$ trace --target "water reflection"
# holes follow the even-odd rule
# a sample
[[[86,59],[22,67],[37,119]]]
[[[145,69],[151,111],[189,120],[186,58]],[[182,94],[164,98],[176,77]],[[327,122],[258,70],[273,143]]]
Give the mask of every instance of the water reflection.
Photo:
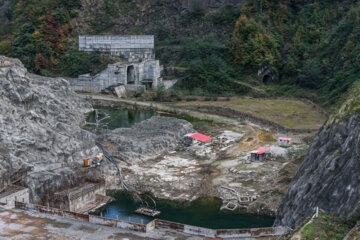
[[[197,226],[216,229],[256,228],[259,227],[272,227],[275,218],[264,216],[258,216],[247,214],[220,211],[221,204],[221,200],[217,198],[202,198],[187,204],[182,204],[178,202],[163,200],[157,200],[157,209],[161,211],[161,214],[156,218],[165,220],[187,224]],[[139,223],[149,223],[153,218],[133,213],[139,207],[127,193],[119,192],[114,195],[116,200],[100,209],[94,215],[101,215],[108,218],[117,219]]]

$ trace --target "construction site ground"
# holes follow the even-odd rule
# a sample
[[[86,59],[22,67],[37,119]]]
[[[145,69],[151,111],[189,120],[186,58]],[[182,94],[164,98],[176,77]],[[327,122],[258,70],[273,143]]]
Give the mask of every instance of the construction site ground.
[[[199,102],[208,106],[214,104],[217,108],[212,112],[207,111],[203,112],[198,111],[198,106],[194,108],[195,102],[185,102],[174,105],[120,99],[107,96],[87,95],[80,95],[94,104],[101,103],[108,103],[115,108],[118,103],[121,107],[131,106],[142,109],[148,109],[186,115],[204,120],[212,120],[192,124],[195,130],[212,137],[213,141],[206,143],[197,142],[190,146],[185,146],[181,141],[176,148],[170,149],[162,154],[154,157],[120,164],[126,182],[143,192],[152,193],[156,198],[188,202],[203,197],[218,197],[222,199],[224,204],[223,208],[229,205],[232,209],[255,214],[260,214],[274,216],[278,206],[302,158],[305,154],[316,131],[322,124],[325,118],[324,113],[314,105],[294,100],[279,100],[272,104],[275,100],[257,99],[210,102]],[[307,123],[307,125],[299,125],[296,129],[309,128],[313,130],[297,131],[286,131],[268,126],[239,115],[233,118],[216,109],[219,107],[225,109],[236,107],[244,113],[260,117],[263,110],[277,112],[279,116],[266,120],[278,124],[282,123],[279,119],[285,118]],[[250,155],[252,151],[265,146],[270,147],[271,155],[264,161],[250,162]],[[279,137],[288,137],[293,138],[290,147],[286,148],[279,147],[277,141]],[[303,119],[306,112],[315,117]],[[109,148],[116,148],[119,146],[110,146],[104,143]],[[288,129],[295,126],[285,125]],[[300,120],[297,116],[303,116]]]
[[[155,230],[150,233],[136,233],[123,230],[116,228],[96,225],[89,223],[76,220],[68,219],[57,216],[53,216],[37,213],[20,211],[20,210],[0,210],[0,239],[27,240],[47,240],[51,239],[56,240],[74,240],[78,239],[97,240],[101,239],[105,240],[109,239],[126,240],[152,240],[156,239],[173,240],[199,240],[204,238],[183,235],[170,232],[163,230],[159,231]]]
[[[143,191],[152,193],[157,198],[182,201],[190,201],[204,197],[218,197],[223,199],[224,207],[231,201],[235,209],[255,214],[274,215],[277,208],[297,167],[300,163],[299,158],[306,152],[308,145],[303,141],[310,134],[291,134],[285,136],[293,138],[293,144],[288,148],[278,147],[277,138],[283,135],[250,123],[233,126],[216,123],[206,124],[195,124],[194,128],[198,131],[213,137],[213,141],[206,143],[196,142],[190,146],[185,146],[181,141],[175,149],[170,150],[155,158],[130,163],[121,165],[126,182]],[[250,152],[264,146],[271,147],[271,155],[264,161],[250,162]]]

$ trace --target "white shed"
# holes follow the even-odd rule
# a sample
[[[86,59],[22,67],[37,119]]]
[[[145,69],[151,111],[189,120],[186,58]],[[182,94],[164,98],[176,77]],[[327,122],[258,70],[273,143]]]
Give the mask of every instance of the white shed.
[[[283,147],[287,147],[290,146],[290,141],[291,143],[292,138],[287,138],[281,137],[281,139],[280,137],[278,141],[279,145],[279,146]]]

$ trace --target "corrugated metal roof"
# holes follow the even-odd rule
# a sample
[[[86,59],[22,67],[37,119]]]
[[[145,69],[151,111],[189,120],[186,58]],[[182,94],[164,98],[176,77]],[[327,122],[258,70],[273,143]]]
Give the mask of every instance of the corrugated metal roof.
[[[188,137],[198,140],[202,142],[207,142],[213,139],[213,138],[210,137],[202,134],[201,133],[197,133]]]
[[[267,152],[268,151],[270,151],[270,147],[260,147],[256,150],[251,152],[251,153],[258,154],[263,154]]]

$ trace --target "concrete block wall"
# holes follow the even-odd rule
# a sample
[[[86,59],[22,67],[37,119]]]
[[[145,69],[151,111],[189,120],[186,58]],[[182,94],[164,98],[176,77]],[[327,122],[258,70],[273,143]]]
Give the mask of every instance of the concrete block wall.
[[[92,203],[96,202],[97,196],[98,195],[106,196],[105,183],[90,183],[86,182],[86,183],[80,186],[73,188],[68,189],[58,192],[54,194],[53,198],[48,201],[48,206],[71,211],[77,211],[83,208]]]
[[[107,88],[111,86],[124,85],[141,85],[145,82],[151,82],[153,87],[156,88],[161,80],[161,68],[159,60],[146,60],[139,63],[121,63],[109,64],[105,70],[94,76],[86,76],[82,75],[77,79],[67,79],[72,87],[75,91],[84,92],[98,93]],[[128,69],[133,68],[133,80],[131,83],[128,75]]]
[[[15,206],[15,202],[19,202],[28,203],[30,202],[30,196],[29,189],[18,186],[10,186],[9,188],[11,189],[8,194],[6,192],[0,196],[0,203],[4,203],[5,204],[4,207],[7,208],[14,208]]]
[[[16,208],[24,210],[37,211],[44,214],[52,215],[88,222],[98,225],[112,227],[116,227],[122,229],[133,231],[146,233],[148,229],[150,232],[154,227],[155,223],[153,221],[147,224],[148,225],[128,222],[120,220],[110,219],[92,215],[85,214],[81,214],[76,212],[47,207],[38,205],[30,204],[26,203],[16,202],[15,205]]]
[[[112,36],[90,35],[86,35],[82,36],[79,36],[79,51],[91,52],[94,51],[105,52],[115,56],[122,56],[130,61],[142,60],[149,59],[155,59],[154,42],[154,35],[123,36]]]
[[[200,236],[209,238],[236,239],[255,239],[259,238],[270,239],[277,237],[283,236],[288,233],[288,229],[283,227],[256,228],[246,229],[211,229],[194,226],[178,223],[163,220],[155,219],[155,229],[164,229],[172,231],[180,232],[196,236]]]
[[[81,197],[73,199],[69,201],[69,210],[75,212],[89,204],[90,204],[96,201],[96,195],[101,195],[106,196],[106,192],[104,186],[101,187],[97,188],[96,188],[92,191],[86,193],[84,192],[81,196]]]

